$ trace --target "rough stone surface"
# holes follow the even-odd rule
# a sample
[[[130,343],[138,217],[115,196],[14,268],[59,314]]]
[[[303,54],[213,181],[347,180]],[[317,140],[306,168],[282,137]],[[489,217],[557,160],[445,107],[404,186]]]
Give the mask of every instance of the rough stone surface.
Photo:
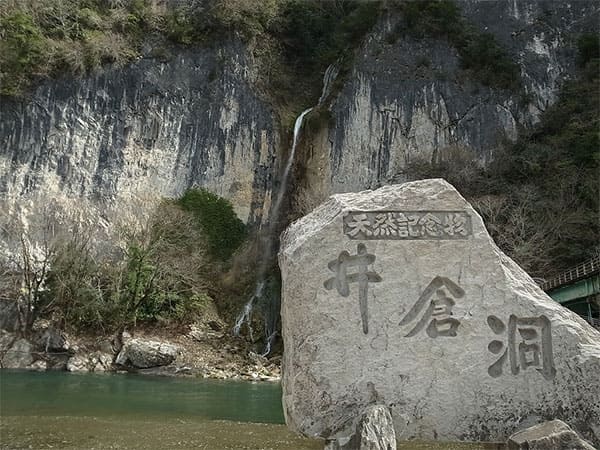
[[[508,450],[596,450],[591,445],[582,439],[566,424],[558,419],[553,421],[545,422],[515,433],[509,439],[507,443]]]
[[[570,311],[550,299],[525,272],[499,250],[489,236],[480,217],[452,186],[442,180],[425,180],[358,193],[336,195],[312,213],[291,225],[283,236],[279,259],[283,280],[282,329],[285,346],[283,365],[283,399],[287,425],[307,435],[329,438],[348,435],[353,420],[368,404],[383,404],[390,408],[398,438],[503,441],[518,428],[553,418],[560,418],[597,445],[600,437],[600,403],[589,400],[600,398],[600,333]]]
[[[21,102],[3,99],[0,120],[0,208],[10,223],[2,224],[3,232],[23,223],[32,234],[41,215],[57,216],[57,221],[80,221],[100,226],[100,235],[119,223],[140,220],[160,198],[176,196],[192,185],[201,185],[231,200],[240,218],[249,223],[261,223],[270,207],[271,190],[283,148],[279,123],[270,105],[259,95],[256,82],[262,70],[250,51],[238,41],[223,40],[212,45],[193,49],[170,49],[168,61],[149,54],[124,67],[107,67],[87,77],[64,77],[43,83]],[[575,37],[584,32],[597,32],[598,5],[594,0],[571,2],[525,0],[459,2],[463,14],[476,29],[491,33],[521,69],[524,87],[513,91],[485,86],[460,69],[458,54],[446,39],[416,39],[392,34],[402,18],[390,8],[358,50],[348,78],[329,106],[334,125],[298,153],[306,181],[298,202],[310,210],[333,192],[372,188],[392,180],[405,180],[410,161],[444,159],[457,145],[485,162],[504,141],[515,139],[519,128],[530,126],[556,98],[561,81],[573,76],[576,64]],[[16,237],[1,235],[0,247]]]
[[[21,369],[27,368],[35,361],[32,353],[34,349],[32,344],[24,338],[15,339],[13,334],[3,332],[0,341],[0,367],[4,368]]]
[[[412,179],[411,164],[417,162],[445,161],[453,157],[474,158],[486,164],[505,143],[516,139],[520,129],[526,129],[538,122],[541,114],[555,101],[562,81],[573,77],[577,61],[574,36],[584,33],[598,33],[597,15],[600,8],[597,1],[555,2],[533,0],[505,1],[456,1],[468,22],[476,29],[493,35],[510,59],[520,66],[522,89],[502,89],[485,85],[462,69],[459,54],[447,39],[416,39],[393,31],[402,25],[402,15],[391,9],[382,17],[356,54],[350,75],[330,105],[331,121],[323,121],[323,129],[318,133],[312,130],[300,152],[304,180],[296,196],[297,209],[308,212],[325,200],[331,193],[354,192]]]
[[[113,357],[110,353],[96,352],[91,355],[90,360],[92,367],[92,371],[97,372],[101,372],[110,371],[112,368],[112,363]]]
[[[88,358],[84,355],[77,354],[71,357],[67,362],[66,366],[66,370],[70,372],[88,372],[90,371]]]
[[[199,47],[193,50],[173,50],[173,57],[166,61],[148,55],[125,67],[106,67],[90,76],[81,78],[66,77],[41,84],[30,96],[18,101],[3,99],[0,123],[0,208],[3,212],[0,248],[18,246],[18,234],[10,233],[21,222],[32,235],[40,228],[39,221],[51,219],[59,224],[82,223],[98,228],[96,238],[101,238],[121,223],[134,224],[145,217],[161,198],[178,196],[189,187],[202,186],[230,200],[240,218],[247,223],[260,223],[270,204],[270,194],[279,140],[271,108],[259,98],[254,87],[258,71],[252,55],[239,41],[225,39],[212,47]]]
[[[46,361],[42,360],[38,360],[34,362],[28,367],[28,369],[38,371],[46,371],[48,367],[48,365]]]
[[[376,405],[367,409],[360,422],[357,430],[357,434],[360,438],[359,450],[396,450],[396,438],[391,415],[388,408],[380,405]]]
[[[52,327],[48,327],[39,331],[36,340],[36,345],[45,352],[68,352],[71,348],[66,335],[58,329]]]
[[[82,353],[70,357],[66,365],[66,370],[72,372],[101,372],[110,371],[112,368],[112,355],[104,352],[93,352],[88,354]]]
[[[397,447],[393,421],[388,408],[381,405],[373,405],[368,407],[359,419],[353,435],[343,438],[336,439],[327,443],[325,450],[396,450]]]
[[[178,348],[174,345],[162,342],[135,338],[131,338],[125,342],[115,361],[116,364],[140,369],[161,366],[165,366],[173,362],[177,356],[178,352]]]

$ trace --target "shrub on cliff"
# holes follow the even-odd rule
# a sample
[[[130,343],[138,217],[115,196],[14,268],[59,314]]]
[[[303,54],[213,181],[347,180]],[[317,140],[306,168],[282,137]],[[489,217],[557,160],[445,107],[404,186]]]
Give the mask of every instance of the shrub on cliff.
[[[30,15],[17,11],[0,19],[0,93],[11,95],[18,94],[27,83],[27,75],[31,67],[38,67],[43,64],[44,38],[40,29],[34,22]]]
[[[392,0],[388,6],[399,11],[401,15],[401,20],[387,38],[392,42],[402,35],[410,36],[417,39],[430,38],[447,39],[449,43],[455,47],[459,55],[461,67],[484,85],[508,89],[517,89],[520,85],[520,71],[518,66],[498,43],[492,34],[480,31],[461,16],[460,9],[457,3],[451,0],[437,0],[415,1]]]
[[[432,162],[413,162],[406,171],[416,178],[443,177],[456,186],[473,204],[483,217],[490,233],[501,248],[534,276],[546,277],[579,263],[595,254],[600,233],[599,211],[600,185],[600,134],[600,81],[597,52],[580,53],[580,61],[587,60],[577,79],[564,82],[557,102],[546,110],[537,126],[529,132],[523,132],[516,143],[507,145],[504,151],[497,150],[494,161],[486,168],[476,163],[473,156],[461,151],[442,151],[439,159]]]
[[[209,250],[212,255],[222,260],[227,260],[246,238],[247,232],[245,225],[236,215],[230,202],[225,199],[214,194],[205,189],[189,189],[177,202],[183,209],[192,213],[198,222],[206,236]]]
[[[128,0],[116,2],[67,0],[7,0],[0,3],[0,95],[20,96],[35,79],[67,73],[79,74],[93,70],[103,63],[124,63],[138,55],[143,33],[155,29],[163,19],[159,11],[154,9],[151,0]]]

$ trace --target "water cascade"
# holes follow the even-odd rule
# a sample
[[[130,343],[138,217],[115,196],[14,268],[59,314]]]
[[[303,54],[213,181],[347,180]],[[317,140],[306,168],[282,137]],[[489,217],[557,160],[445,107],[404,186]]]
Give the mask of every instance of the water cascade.
[[[281,183],[271,210],[271,218],[266,237],[262,240],[262,244],[260,261],[257,273],[257,282],[254,293],[239,315],[233,328],[234,335],[238,336],[244,323],[248,326],[250,338],[252,341],[252,329],[250,325],[252,311],[255,301],[258,301],[263,295],[266,283],[266,278],[268,265],[271,259],[273,246],[273,235],[276,231],[281,206],[286,192],[289,175],[292,167],[299,136],[304,118],[313,108],[308,108],[299,115],[295,122],[292,147],[284,169]],[[276,332],[276,322],[275,329],[270,330],[271,326],[265,324],[265,335],[267,339],[265,354],[269,354],[272,341],[274,340]]]
[[[315,107],[311,107],[303,111],[295,120],[292,145],[283,171],[280,185],[272,207],[268,231],[262,243],[260,261],[257,273],[257,283],[253,294],[238,317],[233,328],[233,334],[239,336],[242,327],[245,323],[248,327],[250,339],[252,339],[251,316],[255,302],[263,297],[266,285],[267,270],[272,257],[274,240],[273,236],[276,234],[280,215],[280,211],[287,189],[289,178],[301,132],[304,119]],[[265,318],[265,332],[266,344],[262,357],[270,353],[272,345],[277,333],[278,315],[278,309],[271,312],[271,318]],[[338,68],[332,64],[326,69],[323,80],[323,89],[316,107],[320,107],[329,95],[332,83],[338,75]]]

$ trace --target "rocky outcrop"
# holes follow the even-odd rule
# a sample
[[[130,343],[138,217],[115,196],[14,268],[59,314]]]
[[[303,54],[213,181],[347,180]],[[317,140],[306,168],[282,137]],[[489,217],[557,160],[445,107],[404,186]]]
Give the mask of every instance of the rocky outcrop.
[[[558,419],[553,421],[545,422],[515,433],[509,439],[507,443],[508,450],[596,450],[591,445],[583,440],[566,424]]]
[[[284,411],[289,426],[309,436],[335,438],[350,435],[355,417],[371,403],[390,407],[398,439],[422,439],[503,441],[519,427],[551,418],[562,419],[594,444],[600,443],[600,404],[589,399],[600,398],[600,334],[575,314],[550,299],[525,272],[499,250],[490,237],[479,215],[447,182],[437,179],[384,187],[374,191],[336,195],[312,213],[291,225],[283,235],[279,258],[282,275],[282,333],[285,345],[282,378]]]
[[[4,331],[0,331],[0,368],[17,369],[22,369],[29,368],[34,361],[34,347],[29,341],[25,339]]]
[[[66,366],[66,370],[70,372],[104,372],[112,370],[112,363],[113,357],[111,354],[98,351],[97,352],[83,353],[78,353],[68,359]]]
[[[0,367],[5,368],[43,370],[49,369],[64,370],[69,359],[73,357],[78,348],[72,348],[66,335],[58,329],[49,326],[45,323],[38,323],[33,333],[25,338],[18,333],[13,333],[0,329]]]
[[[562,81],[573,76],[576,64],[575,42],[582,32],[597,33],[597,18],[600,9],[596,2],[487,1],[456,2],[467,22],[481,32],[491,33],[510,59],[520,66],[522,84],[513,90],[487,86],[462,69],[458,52],[446,39],[416,39],[395,31],[402,17],[392,7],[382,18],[356,54],[351,71],[341,89],[330,103],[328,120],[320,120],[321,128],[305,135],[305,142],[297,160],[300,188],[296,193],[296,208],[306,214],[334,192],[353,192],[411,179],[411,164],[443,161],[454,158],[461,160],[474,159],[482,164],[489,162],[497,150],[517,137],[521,129],[529,128],[538,121],[541,113],[555,101]]]
[[[397,446],[393,422],[389,409],[384,406],[378,405],[374,405],[367,408],[359,419],[353,435],[343,438],[339,438],[327,443],[324,450],[396,450]]]
[[[247,223],[260,223],[269,206],[273,166],[279,139],[270,107],[259,98],[253,86],[257,68],[250,53],[239,42],[227,40],[215,46],[188,50],[172,48],[173,57],[166,61],[149,55],[123,68],[109,67],[86,78],[67,78],[47,82],[35,90],[30,97],[21,101],[2,100],[2,116],[0,120],[0,208],[3,212],[3,234],[23,223],[32,232],[50,218],[59,224],[74,221],[99,226],[99,235],[118,224],[136,221],[162,198],[180,195],[188,187],[201,186],[231,200],[239,217]],[[0,241],[9,243],[15,237],[6,233]]]
[[[45,327],[38,331],[35,341],[44,352],[61,353],[71,352],[71,346],[65,334],[56,328],[50,327]]]
[[[137,338],[131,338],[126,341],[115,360],[116,364],[126,367],[142,369],[160,366],[165,366],[171,364],[177,356],[178,352],[178,348],[174,345],[162,342]]]

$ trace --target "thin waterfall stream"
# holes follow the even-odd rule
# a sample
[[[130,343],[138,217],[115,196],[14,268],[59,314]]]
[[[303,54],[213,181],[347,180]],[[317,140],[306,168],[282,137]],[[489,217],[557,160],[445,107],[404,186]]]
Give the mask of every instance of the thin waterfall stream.
[[[257,280],[254,292],[239,315],[233,328],[233,335],[239,336],[242,326],[246,324],[250,339],[253,340],[251,322],[252,313],[255,303],[263,297],[266,285],[267,272],[272,256],[274,242],[281,211],[282,203],[287,191],[288,183],[305,117],[315,108],[321,106],[329,95],[332,84],[339,72],[335,64],[330,64],[326,70],[323,79],[323,86],[321,95],[316,106],[304,110],[296,119],[294,125],[292,145],[283,171],[280,185],[272,207],[267,234],[262,243],[257,274]],[[265,333],[266,343],[262,356],[267,356],[270,352],[277,333],[278,311],[270,313],[276,317],[265,318]]]

